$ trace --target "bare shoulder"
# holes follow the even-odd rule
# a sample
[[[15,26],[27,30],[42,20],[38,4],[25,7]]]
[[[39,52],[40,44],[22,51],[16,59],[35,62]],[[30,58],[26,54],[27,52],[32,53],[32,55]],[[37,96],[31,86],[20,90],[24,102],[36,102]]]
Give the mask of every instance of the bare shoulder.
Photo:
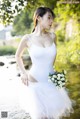
[[[25,40],[23,41],[27,40],[28,42],[29,38],[29,35],[31,34],[25,34],[22,38],[22,40]]]
[[[29,40],[30,34],[25,34],[21,39],[21,43],[23,43],[27,46],[28,46],[28,42]]]
[[[56,38],[56,34],[53,32],[49,32],[50,35],[53,40]]]
[[[50,32],[50,35],[53,43],[54,41],[55,45],[57,41],[56,34],[54,32]]]

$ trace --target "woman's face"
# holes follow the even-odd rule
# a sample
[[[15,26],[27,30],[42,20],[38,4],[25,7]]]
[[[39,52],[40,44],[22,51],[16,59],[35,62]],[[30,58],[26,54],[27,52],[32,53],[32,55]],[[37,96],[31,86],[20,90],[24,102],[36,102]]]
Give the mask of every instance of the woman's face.
[[[44,17],[40,17],[40,25],[45,29],[50,29],[52,25],[53,19],[52,14],[48,12],[47,11],[45,15],[42,16]]]

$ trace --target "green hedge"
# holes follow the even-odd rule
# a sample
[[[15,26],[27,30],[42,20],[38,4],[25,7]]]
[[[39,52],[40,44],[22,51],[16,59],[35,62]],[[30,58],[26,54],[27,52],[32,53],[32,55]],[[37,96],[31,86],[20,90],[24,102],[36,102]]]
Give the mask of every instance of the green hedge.
[[[68,41],[62,42],[58,42],[57,47],[57,52],[56,63],[56,67],[58,62],[63,65],[70,66],[70,65],[75,66],[80,66],[80,41],[79,36],[76,36],[76,38],[75,36],[73,40],[73,38]]]
[[[14,55],[16,51],[16,48],[15,48],[11,46],[0,46],[0,53],[1,57],[3,55]]]

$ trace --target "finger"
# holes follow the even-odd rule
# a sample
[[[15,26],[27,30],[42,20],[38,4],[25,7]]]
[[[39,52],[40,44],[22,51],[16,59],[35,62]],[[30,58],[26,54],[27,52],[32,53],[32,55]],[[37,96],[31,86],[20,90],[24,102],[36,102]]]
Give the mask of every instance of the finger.
[[[23,83],[26,85],[26,84],[25,80]]]
[[[22,82],[24,79],[22,76],[21,78]]]
[[[25,80],[22,80],[22,83],[26,85],[26,84]]]
[[[27,81],[27,87],[29,84],[28,79]]]
[[[23,84],[24,82],[23,78],[22,80],[21,80]]]
[[[25,85],[27,85],[26,78],[24,81]]]

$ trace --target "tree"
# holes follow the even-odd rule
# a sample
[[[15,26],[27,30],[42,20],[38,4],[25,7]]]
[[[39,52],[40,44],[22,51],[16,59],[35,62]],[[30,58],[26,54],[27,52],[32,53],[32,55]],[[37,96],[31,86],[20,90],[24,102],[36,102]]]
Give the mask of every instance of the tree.
[[[48,2],[48,0],[39,0],[41,1],[35,0],[3,0],[1,1],[0,2],[0,22],[3,22],[5,24],[9,24],[7,23],[13,22],[13,18],[18,14],[20,14],[20,13],[23,9],[27,8],[31,10],[33,10],[35,7],[42,6],[42,5],[51,7],[53,9],[56,3],[56,0],[52,0]]]
[[[12,35],[14,34],[15,35],[22,35],[29,32],[31,28],[32,20],[32,14],[29,13],[31,12],[24,10],[26,11],[23,11],[18,15],[15,17],[13,24],[13,28]]]
[[[13,21],[14,15],[15,17],[18,12],[18,15],[23,8],[24,8],[27,3],[25,0],[3,0],[1,1],[0,2],[0,22],[4,22],[2,23],[7,24]]]
[[[55,9],[54,10],[54,11],[56,15],[56,20],[55,18],[56,23],[60,25],[58,32],[56,29],[56,32],[59,40],[60,38],[61,41],[65,40],[65,36],[66,32],[65,33],[66,29],[66,25],[67,23],[71,18],[74,22],[74,26],[77,26],[77,29],[72,29],[75,31],[77,31],[77,35],[80,35],[79,33],[80,27],[79,23],[80,25],[80,12],[79,14],[80,8],[80,4],[76,2],[76,0],[73,1],[75,2],[69,3],[69,0],[67,3],[62,1],[63,2],[58,2]],[[75,33],[73,36],[74,38]]]

